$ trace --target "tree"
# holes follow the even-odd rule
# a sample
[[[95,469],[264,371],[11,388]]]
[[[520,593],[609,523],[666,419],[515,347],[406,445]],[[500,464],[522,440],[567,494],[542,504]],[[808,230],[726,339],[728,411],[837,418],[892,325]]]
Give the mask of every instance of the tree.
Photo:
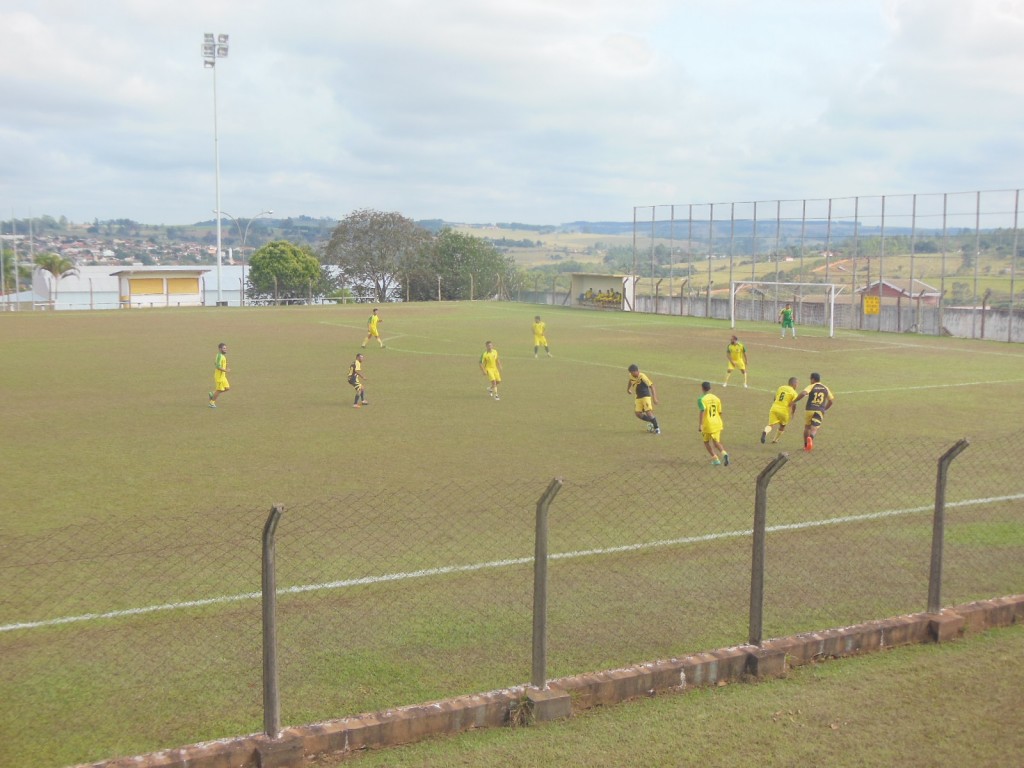
[[[430,233],[399,213],[362,209],[350,214],[335,227],[323,255],[324,263],[336,265],[346,281],[351,283],[356,294],[368,295],[380,303],[398,297],[401,292],[401,281],[421,267],[426,247],[430,241]]]
[[[0,244],[0,261],[2,261],[2,285],[5,292],[12,292],[15,290],[14,269],[14,255],[12,251]]]
[[[271,297],[275,299],[303,298],[309,295],[321,295],[329,289],[331,281],[309,246],[298,246],[284,240],[270,242],[255,252],[250,260],[248,291],[251,297]]]
[[[429,300],[439,297],[444,300],[465,300],[491,296],[511,290],[516,278],[514,259],[502,253],[491,243],[484,239],[444,228],[430,243],[416,269],[410,270],[406,277],[409,298],[415,300]]]
[[[15,254],[11,249],[3,248],[3,278],[2,285],[4,290],[8,293],[16,293],[19,287],[24,288],[25,284],[30,283],[32,275],[31,265],[26,266],[24,262],[19,262],[17,270],[17,281],[15,278]]]
[[[55,306],[58,290],[58,285],[61,278],[73,274],[79,274],[73,262],[61,256],[51,253],[37,255],[35,261],[37,268],[48,273],[53,277],[49,285],[50,291],[49,299],[51,306]]]

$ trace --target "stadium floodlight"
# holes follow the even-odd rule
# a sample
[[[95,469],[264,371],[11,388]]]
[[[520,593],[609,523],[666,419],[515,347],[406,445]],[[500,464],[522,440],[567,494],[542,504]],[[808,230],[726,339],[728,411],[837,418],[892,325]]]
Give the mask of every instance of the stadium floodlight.
[[[229,50],[229,35],[221,34],[205,33],[201,49],[204,67],[213,71],[214,129],[215,174],[216,220],[216,255],[217,277],[217,305],[222,305],[221,267],[222,263],[222,241],[221,220],[219,152],[217,113],[216,62],[217,58],[227,58]]]

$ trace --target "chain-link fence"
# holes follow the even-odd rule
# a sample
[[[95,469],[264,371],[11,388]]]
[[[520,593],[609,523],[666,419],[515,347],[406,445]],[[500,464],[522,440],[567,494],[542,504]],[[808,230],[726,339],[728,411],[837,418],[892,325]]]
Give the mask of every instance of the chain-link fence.
[[[747,321],[773,321],[787,301],[793,303],[798,324],[1014,341],[1024,341],[1021,275],[1021,189],[950,193],[883,195],[817,199],[638,206],[634,208],[632,273],[637,279],[635,310]]]
[[[826,439],[810,454],[797,449],[783,461],[767,446],[761,459],[716,468],[694,458],[624,467],[596,478],[562,477],[546,513],[545,676],[551,678],[744,643],[751,634],[752,584],[763,584],[763,637],[768,638],[925,610],[929,607],[939,460],[956,441],[901,440],[897,430],[882,424],[873,450]],[[264,730],[264,650],[261,628],[261,539],[269,511],[222,510],[193,516],[82,523],[38,536],[5,537],[0,543],[1,764],[62,765]],[[277,697],[285,726],[523,684],[536,672],[534,623],[537,516],[549,477],[529,482],[458,479],[420,490],[389,489],[311,503],[283,503],[273,537]],[[951,463],[944,492],[941,605],[1019,593],[1024,587],[1024,483],[1017,469],[1024,458],[1024,436],[1019,431],[978,437]],[[782,463],[765,488],[763,575],[753,568],[758,477],[773,460]]]

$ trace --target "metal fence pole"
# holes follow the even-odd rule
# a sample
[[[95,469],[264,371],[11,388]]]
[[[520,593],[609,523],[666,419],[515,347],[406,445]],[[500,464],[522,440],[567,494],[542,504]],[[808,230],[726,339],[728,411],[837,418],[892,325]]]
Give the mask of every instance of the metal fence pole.
[[[757,479],[755,498],[755,513],[752,542],[752,555],[749,624],[749,644],[760,645],[763,638],[763,618],[766,551],[767,489],[772,476],[790,459],[787,453],[781,453],[762,470]]]
[[[961,439],[955,444],[939,459],[936,484],[930,569],[928,601],[928,613],[938,613],[941,609],[941,591],[942,583],[946,486],[949,466],[958,455],[970,445],[968,439]]]
[[[275,504],[265,524],[262,541],[262,609],[264,733],[271,738],[277,738],[281,730],[280,699],[278,676],[276,608],[276,552],[275,533],[280,518],[284,511],[283,505]]]
[[[1019,232],[1018,223],[1020,207],[1020,189],[1016,189],[1014,197],[1013,236],[1013,242],[1010,263],[1010,281],[1008,315],[1008,327],[1007,342],[1014,342],[1013,330],[1015,326],[1014,320],[1015,312],[1016,266],[1019,250],[1018,246],[1019,240]]]
[[[546,669],[547,655],[546,645],[548,538],[548,520],[549,506],[563,485],[562,478],[554,478],[537,503],[535,542],[533,614],[533,635],[531,685],[540,690],[547,688],[547,673]]]

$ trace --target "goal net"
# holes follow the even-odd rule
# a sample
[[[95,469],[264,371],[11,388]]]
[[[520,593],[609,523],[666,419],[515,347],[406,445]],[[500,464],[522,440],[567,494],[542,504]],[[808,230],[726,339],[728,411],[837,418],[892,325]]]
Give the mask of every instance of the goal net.
[[[800,283],[750,280],[746,281],[733,281],[730,286],[730,317],[731,327],[735,328],[738,322],[778,322],[781,311],[787,304],[791,305],[796,326],[817,326],[827,328],[829,337],[834,336],[836,297],[843,291],[842,287],[832,283]]]

